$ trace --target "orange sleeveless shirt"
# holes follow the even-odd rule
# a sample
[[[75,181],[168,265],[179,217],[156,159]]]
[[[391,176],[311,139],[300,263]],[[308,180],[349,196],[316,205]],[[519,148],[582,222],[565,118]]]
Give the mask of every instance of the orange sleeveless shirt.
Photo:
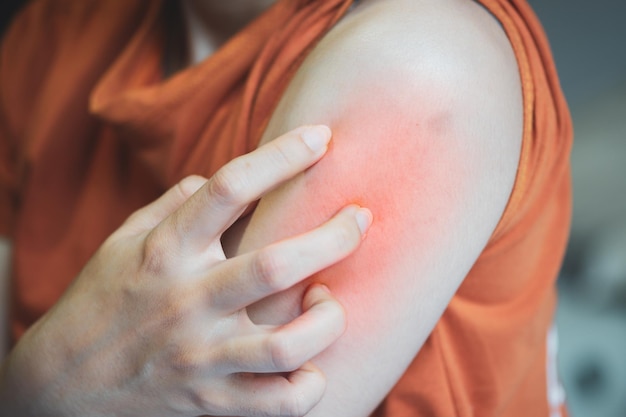
[[[12,331],[15,340],[53,304],[106,237],[134,210],[145,205],[189,173],[209,176],[229,160],[255,148],[267,122],[288,81],[312,47],[346,12],[352,0],[280,0],[208,59],[164,80],[163,64],[166,37],[161,2],[142,0],[86,2],[75,0],[41,0],[32,2],[16,19],[4,39],[0,61],[0,233],[13,238],[12,288]],[[569,163],[572,134],[571,122],[545,35],[529,6],[522,0],[479,0],[499,20],[516,53],[523,90],[524,110],[524,135],[517,177],[508,206],[493,236],[412,364],[375,412],[374,417],[451,416],[552,416],[560,409],[558,393],[548,396],[551,374],[547,341],[556,300],[555,282],[566,243],[571,209]]]

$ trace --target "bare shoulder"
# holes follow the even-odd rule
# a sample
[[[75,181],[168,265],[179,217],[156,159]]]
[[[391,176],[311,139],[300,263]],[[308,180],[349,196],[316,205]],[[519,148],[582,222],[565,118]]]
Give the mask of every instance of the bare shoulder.
[[[439,185],[444,179],[436,179],[435,170],[423,172],[425,166],[448,167],[446,177],[458,176],[458,182],[448,184],[451,189],[471,190],[472,195],[482,195],[491,204],[489,208],[475,206],[476,210],[488,217],[482,227],[495,227],[512,189],[519,161],[523,124],[523,105],[518,66],[511,46],[500,24],[481,5],[471,0],[363,0],[325,36],[305,61],[287,89],[268,126],[264,141],[300,124],[325,123],[333,127],[336,155],[351,161],[351,155],[358,151],[365,166],[376,166],[376,175],[399,181],[389,176],[402,165],[403,175],[421,181],[428,178]],[[371,149],[373,159],[369,161],[364,149]],[[419,186],[403,179],[402,184]]]
[[[353,259],[357,269],[383,253],[394,270],[366,270],[372,282],[379,276],[396,277],[389,283],[400,288],[417,288],[421,285],[438,283],[439,307],[445,306],[485,246],[503,214],[516,178],[523,130],[523,102],[517,62],[507,37],[497,21],[479,4],[470,0],[363,0],[320,41],[293,78],[269,122],[264,141],[303,124],[328,124],[333,130],[333,139],[329,152],[317,165],[295,180],[264,197],[257,209],[255,227],[249,228],[242,250],[304,231],[320,223],[346,204],[355,203],[371,208],[375,219],[366,244]],[[443,268],[432,260],[455,257],[454,270]],[[430,277],[419,284],[408,282],[416,270]]]
[[[327,154],[313,167],[262,198],[244,233],[239,250],[245,252],[315,227],[347,204],[354,203],[370,208],[375,218],[366,240],[351,257],[309,278],[327,284],[346,309],[349,325],[343,337],[315,361],[328,377],[327,395],[309,417],[326,415],[367,416],[398,380],[428,336],[464,278],[485,247],[504,210],[515,180],[522,134],[522,100],[517,65],[509,43],[497,22],[481,7],[469,0],[364,0],[322,39],[295,75],[275,111],[265,132],[265,141],[299,125],[321,123],[331,126],[334,135]],[[304,285],[261,301],[247,310],[258,323],[281,324],[297,316]]]
[[[345,61],[336,61],[338,65],[346,62],[363,65],[370,69],[389,69],[389,63],[404,69],[427,71],[424,75],[454,78],[469,71],[469,75],[475,75],[477,71],[503,70],[502,65],[506,65],[516,73],[516,63],[507,38],[497,21],[478,2],[471,0],[363,0],[324,38],[312,59],[320,58],[331,52],[336,60],[338,54],[344,55]],[[370,61],[374,54],[380,59]]]
[[[483,158],[493,153],[498,153],[501,164],[515,168],[518,161],[523,122],[523,106],[518,67],[511,45],[499,23],[479,4],[471,0],[363,0],[334,28],[326,35],[306,60],[291,83],[273,117],[264,140],[301,123],[332,123],[334,129],[372,122],[394,126],[394,132],[402,131],[404,140],[448,141],[458,145],[479,145],[474,149]],[[510,174],[506,177],[510,185],[513,178]]]
[[[357,5],[316,47],[297,74],[283,101],[291,101],[305,90],[310,96],[307,113],[319,106],[327,107],[328,102],[336,102],[338,97],[351,97],[384,91],[396,100],[408,99],[412,103],[405,111],[420,110],[415,95],[433,111],[444,107],[461,110],[464,105],[476,108],[487,107],[497,101],[498,115],[512,118],[518,123],[514,128],[520,128],[521,104],[521,90],[516,60],[506,35],[497,22],[482,6],[471,0],[364,0]]]

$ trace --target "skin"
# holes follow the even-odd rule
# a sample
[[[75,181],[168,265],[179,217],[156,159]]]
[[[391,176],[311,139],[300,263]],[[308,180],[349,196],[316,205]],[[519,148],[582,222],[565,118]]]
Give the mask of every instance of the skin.
[[[281,291],[349,255],[359,245],[371,222],[371,212],[352,204],[342,210],[329,221],[308,232],[227,260],[219,236],[235,221],[250,202],[317,162],[326,151],[331,130],[323,126],[296,129],[247,155],[229,162],[208,181],[200,177],[187,178],[152,204],[133,214],[100,248],[59,302],[25,334],[0,367],[0,415],[39,416],[109,415],[128,416],[264,415],[297,416],[305,414],[324,394],[325,376],[308,361],[338,338],[345,328],[344,310],[322,285],[309,286],[301,301],[302,315],[281,326],[258,326],[251,321],[245,307],[271,294]],[[282,262],[297,257],[299,262]]]
[[[119,288],[120,294],[134,295],[129,304],[136,308],[140,300],[146,303],[145,315],[124,310],[125,303],[113,303],[128,326],[110,333],[101,326],[78,329],[71,336],[64,333],[82,323],[68,322],[98,301],[116,295],[100,284],[114,278],[96,271],[109,260],[126,261],[117,267],[123,269],[143,258],[149,229],[175,209],[148,209],[134,216],[121,232],[116,232],[70,292],[52,312],[25,337],[4,367],[4,398],[16,398],[39,415],[72,415],[84,410],[122,410],[129,415],[158,415],[165,410],[171,415],[247,415],[367,416],[384,397],[417,353],[491,235],[506,204],[515,177],[522,127],[522,107],[516,63],[506,37],[490,16],[472,1],[365,0],[324,38],[297,73],[268,126],[262,142],[271,144],[274,137],[301,124],[320,123],[331,126],[335,134],[326,158],[265,195],[252,216],[233,225],[221,238],[224,252],[217,256],[252,262],[264,248],[317,226],[343,206],[356,204],[370,208],[375,219],[360,250],[337,265],[318,271],[345,256],[361,241],[352,205],[325,229],[333,237],[305,234],[313,263],[295,275],[291,269],[304,263],[282,244],[261,269],[283,277],[280,285],[271,284],[271,296],[256,290],[245,308],[246,317],[260,329],[288,330],[302,324],[302,332],[285,332],[293,337],[271,346],[283,346],[272,354],[274,366],[263,371],[301,370],[300,375],[314,375],[309,389],[285,390],[285,379],[256,392],[245,380],[236,380],[258,395],[241,395],[223,374],[215,373],[241,345],[223,340],[250,340],[251,323],[237,328],[231,315],[212,316],[194,295],[216,292],[235,301],[256,286],[243,283],[212,288],[208,280],[193,281],[199,286],[181,288],[171,276],[185,263],[174,258],[163,271],[165,285],[154,286],[153,279],[139,290]],[[135,378],[149,373],[121,374],[101,358],[112,358],[112,352],[130,351],[131,369],[142,370],[141,364],[169,364],[165,342],[172,339],[194,352],[204,352],[215,340],[214,361],[182,361],[184,385],[175,369],[160,368],[161,378]],[[189,240],[185,234],[198,212],[182,210],[188,214],[168,222],[173,228],[158,239],[160,252],[177,254],[180,244]],[[84,396],[101,379],[112,392],[130,380],[138,381],[135,396]],[[111,351],[83,351],[86,367],[72,362],[76,352],[64,353],[79,340],[91,347],[94,340],[111,340]],[[237,370],[254,373],[262,362],[253,352],[268,352],[264,343],[249,345],[250,356],[239,358]],[[47,365],[31,360],[51,340],[59,343]],[[182,204],[191,193],[186,192],[172,203],[176,208],[204,206],[206,199]],[[336,295],[344,310],[323,292],[310,286],[322,282]],[[217,264],[197,265],[198,256],[189,256],[188,261],[208,275]],[[343,310],[347,324],[345,334],[333,344],[337,323],[343,323]],[[32,386],[42,389],[44,403],[32,403]],[[112,247],[133,247],[131,259],[125,259]],[[162,313],[149,309],[160,296],[164,297]],[[320,393],[318,368],[326,376],[325,394]],[[233,261],[230,278],[247,269]],[[310,313],[320,303],[331,308],[320,315]],[[265,172],[263,164],[249,172],[251,179]],[[69,392],[74,396],[61,405],[54,400]],[[54,384],[54,378],[71,372],[62,385]],[[197,333],[211,335],[198,348]],[[144,341],[131,338],[143,326]],[[195,380],[197,368],[210,379]],[[306,349],[323,334],[321,345]],[[59,392],[69,381],[73,390]],[[233,219],[241,207],[228,211]],[[16,407],[6,413],[19,416]],[[187,271],[192,278],[199,272]]]
[[[515,178],[522,130],[521,90],[515,59],[507,40],[497,23],[476,3],[463,1],[445,1],[373,0],[364,2],[326,36],[296,75],[268,126],[266,140],[279,131],[307,120],[329,124],[333,129],[335,138],[326,158],[320,164],[264,197],[251,218],[228,238],[231,254],[244,253],[285,236],[305,229],[327,214],[335,204],[360,203],[371,209],[375,220],[361,249],[352,257],[312,277],[304,283],[251,306],[248,310],[255,323],[281,324],[300,313],[298,301],[307,283],[322,281],[332,289],[346,310],[348,326],[344,336],[313,360],[329,378],[325,396],[307,416],[367,416],[386,395],[420,349],[448,303],[488,241],[506,205]]]

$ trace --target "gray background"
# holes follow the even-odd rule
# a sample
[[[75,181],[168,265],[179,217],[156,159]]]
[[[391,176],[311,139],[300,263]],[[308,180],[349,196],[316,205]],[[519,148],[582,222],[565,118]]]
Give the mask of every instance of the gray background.
[[[626,2],[614,0],[530,0],[545,28],[552,46],[563,88],[570,104],[575,128],[575,140],[572,157],[574,196],[574,213],[571,238],[567,258],[560,277],[560,302],[557,319],[560,336],[559,366],[572,417],[626,417],[626,38]]]

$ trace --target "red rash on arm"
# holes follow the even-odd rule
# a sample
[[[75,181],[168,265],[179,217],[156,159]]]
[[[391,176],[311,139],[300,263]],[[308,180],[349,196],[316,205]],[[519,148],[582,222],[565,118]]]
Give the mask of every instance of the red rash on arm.
[[[300,315],[303,291],[312,281],[326,284],[346,309],[347,329],[343,336],[313,361],[328,376],[325,397],[306,417],[330,416],[367,417],[396,383],[417,354],[488,241],[503,212],[515,178],[522,128],[522,100],[516,63],[507,40],[484,10],[472,3],[397,1],[365,2],[336,26],[313,50],[290,83],[265,131],[266,140],[304,124],[327,124],[334,133],[327,154],[312,168],[263,197],[247,225],[237,252],[247,252],[316,227],[346,205],[354,203],[371,209],[374,219],[366,239],[354,254],[290,289],[262,300],[247,309],[254,322],[270,324],[286,323]],[[456,13],[461,6],[470,14]]]
[[[403,285],[392,281],[395,275],[406,274],[407,261],[413,266],[423,261],[414,255],[422,252],[426,258],[435,250],[445,250],[446,243],[456,226],[445,221],[458,216],[450,215],[461,206],[459,191],[464,189],[464,160],[456,141],[449,140],[450,121],[445,113],[426,112],[423,118],[407,116],[418,112],[402,103],[397,97],[391,98],[382,93],[373,95],[371,87],[361,95],[353,93],[348,101],[335,107],[347,109],[344,114],[322,121],[333,129],[333,139],[324,158],[306,172],[264,198],[253,217],[253,238],[244,239],[244,252],[252,248],[245,246],[253,240],[256,247],[307,231],[323,222],[343,207],[353,203],[371,209],[374,221],[362,246],[349,258],[317,274],[308,281],[326,283],[343,302],[351,316],[376,313],[375,306],[394,305],[384,295],[388,286]],[[259,304],[275,308],[281,298],[277,297]],[[254,307],[250,312],[262,321],[270,319]],[[299,311],[292,304],[290,318]],[[361,317],[360,321],[365,325],[372,320]],[[257,216],[264,221],[254,223]],[[366,97],[378,97],[375,102]],[[361,313],[354,314],[353,306]]]
[[[243,236],[240,252],[246,252],[309,230],[321,224],[346,205],[354,203],[370,209],[374,220],[366,238],[357,251],[344,260],[316,274],[293,288],[265,299],[247,309],[252,321],[265,324],[281,324],[289,322],[301,313],[301,299],[306,286],[314,282],[325,283],[346,309],[347,329],[343,336],[313,361],[328,375],[328,385],[325,398],[329,405],[320,405],[321,415],[327,415],[328,407],[336,407],[337,416],[354,406],[342,403],[356,395],[369,395],[374,399],[391,389],[420,348],[471,264],[447,259],[459,246],[464,228],[462,222],[470,187],[465,183],[473,177],[465,172],[469,167],[464,143],[455,131],[453,118],[437,103],[417,103],[383,94],[372,94],[372,87],[360,94],[351,93],[344,102],[334,101],[335,115],[318,117],[314,122],[328,124],[334,133],[328,152],[316,165],[264,197],[257,207]],[[353,383],[375,379],[376,383]],[[472,256],[477,256],[480,250],[477,246]],[[281,126],[285,131],[293,126]],[[377,97],[375,102],[366,97]]]
[[[333,123],[334,139],[326,157],[317,165],[304,174],[304,185],[300,192],[314,197],[316,201],[306,201],[310,216],[314,218],[319,214],[325,217],[333,213],[341,205],[355,203],[371,209],[375,219],[362,248],[356,256],[361,258],[359,265],[370,273],[379,272],[378,262],[393,265],[402,254],[401,247],[406,244],[419,245],[431,245],[438,240],[444,226],[439,220],[442,213],[452,210],[459,202],[455,200],[456,190],[462,187],[463,176],[458,174],[463,162],[459,157],[457,163],[448,165],[455,167],[456,173],[441,165],[441,156],[445,151],[448,164],[453,156],[453,149],[428,126],[428,121],[412,120],[403,120],[401,110],[382,103],[376,103],[376,108],[360,104],[346,107],[358,112],[354,117]],[[362,252],[371,252],[372,258]]]

